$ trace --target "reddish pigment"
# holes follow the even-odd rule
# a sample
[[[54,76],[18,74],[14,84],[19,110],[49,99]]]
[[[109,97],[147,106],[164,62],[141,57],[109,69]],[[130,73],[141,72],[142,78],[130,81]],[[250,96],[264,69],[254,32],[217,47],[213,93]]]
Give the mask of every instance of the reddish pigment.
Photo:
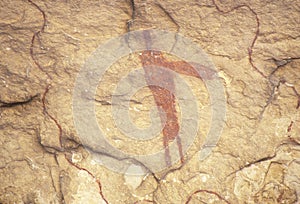
[[[165,159],[167,166],[171,166],[171,158],[169,150],[169,143],[176,139],[180,157],[182,164],[184,161],[184,156],[183,154],[181,140],[178,134],[180,128],[176,108],[175,97],[174,95],[175,91],[174,74],[167,70],[168,69],[172,70],[178,73],[199,78],[199,79],[204,78],[209,79],[213,78],[214,72],[200,65],[194,64],[200,71],[201,77],[192,65],[184,61],[169,61],[163,56],[162,52],[158,51],[146,50],[141,53],[140,58],[143,68],[145,72],[145,78],[148,85],[154,97],[155,103],[159,110],[161,109],[164,111],[159,111],[160,119],[165,122],[163,129],[163,143],[165,150]],[[144,33],[144,37],[147,44],[147,50],[151,44],[151,40],[149,32],[145,31]],[[152,84],[158,84],[161,86],[156,86]],[[160,69],[156,68],[160,66]]]

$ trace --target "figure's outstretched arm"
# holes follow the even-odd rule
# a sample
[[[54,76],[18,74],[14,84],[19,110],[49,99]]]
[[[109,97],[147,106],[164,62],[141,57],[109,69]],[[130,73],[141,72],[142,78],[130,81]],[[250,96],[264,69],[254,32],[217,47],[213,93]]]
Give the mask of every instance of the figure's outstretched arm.
[[[170,62],[166,63],[168,68],[180,74],[184,74],[185,75],[195,77],[204,80],[210,80],[215,78],[216,76],[216,72],[204,66],[197,63],[188,63],[184,61],[176,61],[174,62]]]

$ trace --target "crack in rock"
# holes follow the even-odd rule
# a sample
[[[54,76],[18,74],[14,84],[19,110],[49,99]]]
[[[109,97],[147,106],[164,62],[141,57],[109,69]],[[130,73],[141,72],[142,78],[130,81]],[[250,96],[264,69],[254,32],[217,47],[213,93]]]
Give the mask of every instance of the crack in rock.
[[[27,99],[23,101],[19,101],[9,102],[1,101],[0,99],[0,108],[12,108],[18,106],[20,106],[31,103],[38,95],[39,97],[39,94],[35,94],[37,95],[32,96]]]

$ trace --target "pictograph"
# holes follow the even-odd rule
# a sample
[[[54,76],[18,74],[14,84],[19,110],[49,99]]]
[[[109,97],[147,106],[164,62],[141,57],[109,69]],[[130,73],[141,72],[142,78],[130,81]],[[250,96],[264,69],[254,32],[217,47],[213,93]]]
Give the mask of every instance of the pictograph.
[[[222,130],[226,111],[224,89],[213,63],[205,53],[192,40],[171,32],[156,30],[142,30],[128,33],[122,36],[112,39],[101,45],[88,59],[82,68],[77,78],[73,96],[73,109],[75,126],[83,144],[95,146],[99,150],[115,158],[116,162],[127,159],[140,163],[153,172],[157,172],[170,167],[177,161],[185,163],[185,154],[192,143],[201,125],[198,121],[197,103],[192,90],[181,76],[184,75],[196,78],[203,81],[209,93],[212,116],[209,130],[202,147],[199,147],[199,160],[205,159],[210,153],[218,141]],[[138,140],[148,140],[162,133],[163,136],[163,149],[155,153],[135,155],[120,150],[108,142],[96,119],[94,99],[96,90],[102,77],[109,68],[120,58],[131,54],[138,53],[141,65],[120,79],[112,97],[112,104],[111,113],[114,119],[115,125],[125,136]],[[144,129],[138,128],[131,120],[128,112],[130,99],[137,91],[145,86],[151,90],[156,106],[150,116],[160,120],[153,120],[150,126]],[[101,164],[115,171],[124,173],[117,163],[102,161]],[[173,55],[183,60],[170,60],[166,58],[165,54]],[[181,109],[176,109],[177,104]]]

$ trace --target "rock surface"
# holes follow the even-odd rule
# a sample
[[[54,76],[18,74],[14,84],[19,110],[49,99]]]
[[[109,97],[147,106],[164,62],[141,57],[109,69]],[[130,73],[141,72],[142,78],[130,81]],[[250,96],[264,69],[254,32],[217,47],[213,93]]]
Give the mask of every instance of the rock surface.
[[[247,1],[243,0],[235,1],[214,0],[196,1],[169,0],[165,1],[152,0],[100,1],[47,1],[23,0],[18,2],[12,0],[0,2],[0,155],[0,203],[278,203],[298,203],[300,195],[300,64],[300,1]],[[177,161],[170,167],[157,172],[152,172],[146,161],[130,158],[120,158],[98,144],[85,143],[76,130],[72,108],[74,88],[78,73],[98,46],[109,40],[129,32],[144,29],[159,29],[178,33],[192,40],[207,53],[214,64],[225,90],[226,104],[226,120],[220,139],[209,156],[202,160],[198,156],[209,129],[212,115],[210,97],[204,81],[188,75],[180,74],[193,92],[197,101],[200,127],[194,140],[181,161]],[[145,141],[127,137],[116,125],[112,113],[114,91],[119,81],[131,71],[142,66],[138,53],[131,53],[119,59],[107,69],[96,91],[95,102],[95,112],[99,126],[111,145],[131,155],[151,155],[163,149],[163,132],[153,138]],[[149,87],[145,87],[136,92],[128,102],[131,120],[140,129],[162,122],[161,115],[154,113],[152,122],[149,113],[157,104]],[[180,59],[165,52],[164,57],[171,62]],[[177,99],[184,104],[188,104],[187,99]],[[110,168],[105,164],[114,164],[116,168]],[[172,156],[179,153],[170,151]],[[179,114],[180,107],[175,107]]]

